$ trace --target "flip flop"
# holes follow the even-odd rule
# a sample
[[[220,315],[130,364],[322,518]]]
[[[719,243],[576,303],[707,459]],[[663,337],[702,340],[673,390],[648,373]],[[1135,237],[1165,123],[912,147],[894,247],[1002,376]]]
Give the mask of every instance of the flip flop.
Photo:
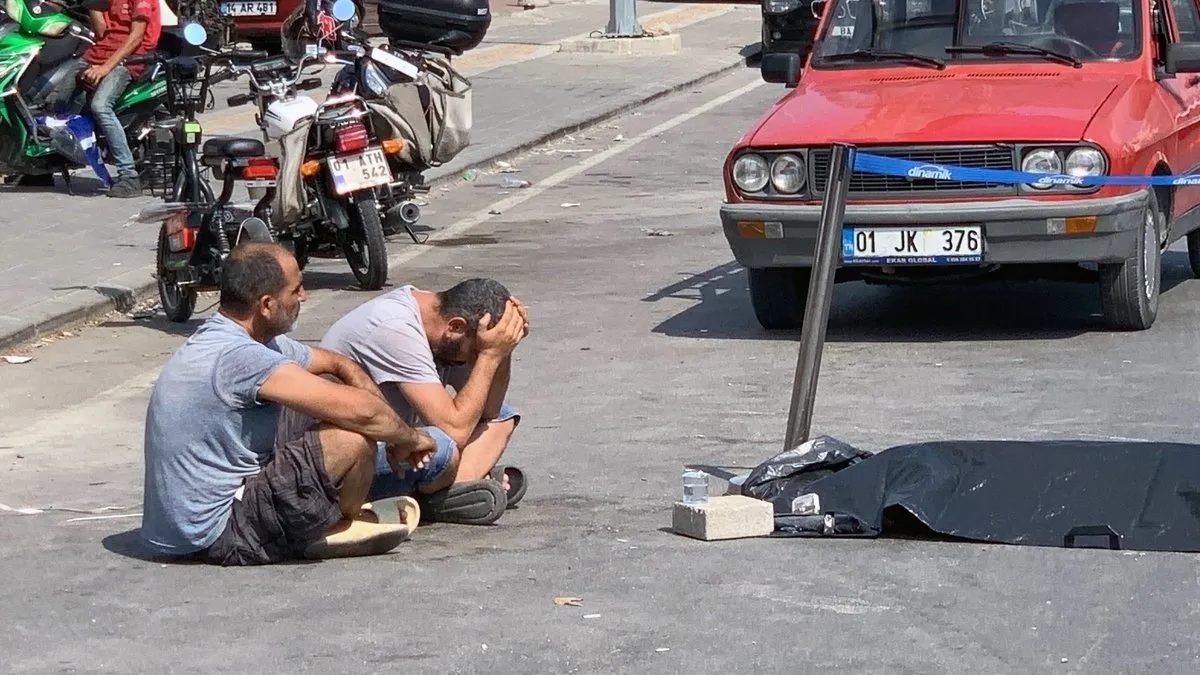
[[[413,531],[420,524],[421,512],[418,501],[410,496],[395,497],[379,499],[362,505],[363,510],[371,512],[375,517],[375,522],[386,524],[403,524]]]
[[[506,472],[509,479],[509,490],[507,494],[507,508],[515,507],[519,501],[523,498],[527,489],[527,480],[523,472],[518,468],[514,466],[505,466],[497,465],[489,474],[490,478],[503,486],[503,477]]]
[[[489,525],[495,523],[504,513],[508,504],[502,485],[492,480],[488,479],[456,483],[447,488],[431,494],[419,494],[415,496],[420,506],[420,512],[424,522],[439,522],[478,525]]]

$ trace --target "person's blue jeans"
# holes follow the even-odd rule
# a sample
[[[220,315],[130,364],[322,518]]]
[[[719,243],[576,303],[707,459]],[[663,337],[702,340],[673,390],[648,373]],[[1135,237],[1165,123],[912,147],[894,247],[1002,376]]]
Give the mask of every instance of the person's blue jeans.
[[[387,460],[385,443],[376,442],[376,472],[367,500],[376,500],[416,493],[418,486],[430,482],[438,477],[447,469],[457,447],[454,441],[441,429],[433,426],[418,427],[430,434],[438,447],[434,455],[420,470],[407,469],[403,477],[397,476],[392,470]],[[490,422],[503,422],[514,418],[519,425],[520,415],[505,402],[501,404],[499,412]]]
[[[133,157],[123,129],[113,107],[132,81],[131,75],[124,66],[117,66],[100,83],[93,95],[90,107],[93,118],[101,133],[117,167],[118,175],[125,178],[136,178],[137,174]],[[59,67],[67,71],[59,88],[46,97],[49,109],[73,112],[80,109],[82,104],[81,98],[86,94],[76,78],[91,65],[82,59],[76,59],[72,62]]]
[[[119,177],[132,179],[137,177],[133,156],[127,141],[124,130],[114,109],[115,104],[132,81],[131,75],[124,66],[117,66],[105,76],[98,86],[92,98],[91,109],[93,117],[104,137],[117,169]]]

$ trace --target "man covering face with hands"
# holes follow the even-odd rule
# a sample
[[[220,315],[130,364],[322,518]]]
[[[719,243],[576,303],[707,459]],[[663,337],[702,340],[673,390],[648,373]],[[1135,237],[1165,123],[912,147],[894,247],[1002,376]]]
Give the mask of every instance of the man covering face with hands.
[[[529,323],[525,306],[497,281],[474,277],[438,293],[406,285],[364,303],[337,321],[324,337],[320,346],[346,356],[367,371],[401,419],[433,437],[438,449],[423,467],[415,468],[388,461],[387,445],[378,446],[377,469],[371,499],[411,494],[421,503],[423,520],[489,525],[524,496],[526,478],[518,468],[497,466],[521,418],[506,402],[514,348],[528,335]]]

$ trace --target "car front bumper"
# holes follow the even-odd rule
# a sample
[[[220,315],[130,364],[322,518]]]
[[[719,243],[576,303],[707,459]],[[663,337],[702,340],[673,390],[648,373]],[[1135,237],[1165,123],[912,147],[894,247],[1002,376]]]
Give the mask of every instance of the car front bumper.
[[[853,227],[888,227],[942,225],[981,225],[984,239],[983,264],[1070,263],[1096,263],[1119,262],[1135,255],[1149,193],[1147,188],[1134,193],[1106,198],[1083,198],[1051,202],[1017,198],[997,201],[933,202],[898,204],[847,204],[843,223]],[[720,212],[724,233],[736,260],[746,268],[812,267],[822,205],[800,204],[723,203]],[[1096,216],[1095,228],[1091,232],[1063,233],[1062,218]],[[751,229],[762,234],[743,235],[738,222],[765,224]]]

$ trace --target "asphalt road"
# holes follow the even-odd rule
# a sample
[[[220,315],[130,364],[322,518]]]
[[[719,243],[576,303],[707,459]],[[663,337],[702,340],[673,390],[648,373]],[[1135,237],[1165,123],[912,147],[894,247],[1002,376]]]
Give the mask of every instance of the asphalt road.
[[[138,519],[72,520],[93,514],[0,515],[0,593],[6,618],[0,649],[7,672],[721,672],[1002,673],[1017,672],[1196,672],[1200,643],[1195,630],[1200,594],[1194,556],[882,540],[750,540],[704,544],[665,532],[686,462],[748,468],[776,452],[781,444],[796,347],[793,336],[765,334],[752,319],[744,274],[734,265],[719,228],[720,162],[732,142],[781,92],[748,71],[666,100],[513,162],[533,187],[506,192],[486,185],[496,174],[432,196],[423,221],[439,231],[425,247],[393,237],[394,282],[440,289],[467,275],[500,278],[530,306],[533,333],[520,348],[510,398],[525,416],[506,460],[524,467],[533,480],[526,500],[492,528],[431,525],[386,557],[239,570],[151,563],[133,545]],[[1196,316],[1200,313],[1200,284],[1188,279],[1183,254],[1171,252],[1160,319],[1149,333],[1111,334],[1097,329],[1094,288],[1050,283],[983,288],[891,290],[857,285],[838,286],[814,429],[874,450],[911,441],[953,438],[1135,438],[1190,441],[1195,435]],[[160,365],[192,327],[118,316],[35,351],[32,363],[0,366],[0,502],[15,507],[121,508],[95,515],[136,514],[141,497],[141,436],[146,396]],[[295,336],[315,341],[337,316],[365,299],[341,260],[318,260],[305,272],[310,294]],[[562,594],[582,598],[582,607],[559,607],[552,600]]]

